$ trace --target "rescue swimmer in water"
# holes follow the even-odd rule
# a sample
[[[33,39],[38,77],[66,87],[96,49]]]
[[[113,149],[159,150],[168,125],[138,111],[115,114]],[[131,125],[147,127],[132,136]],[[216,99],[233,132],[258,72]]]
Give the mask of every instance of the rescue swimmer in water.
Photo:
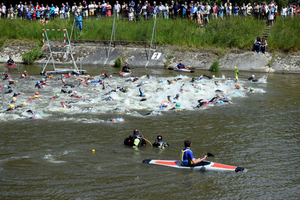
[[[144,137],[142,135],[141,137],[138,129],[134,129],[133,134],[134,135],[131,135],[127,138],[124,140],[124,145],[130,146],[131,147],[136,148],[147,145],[147,143]]]

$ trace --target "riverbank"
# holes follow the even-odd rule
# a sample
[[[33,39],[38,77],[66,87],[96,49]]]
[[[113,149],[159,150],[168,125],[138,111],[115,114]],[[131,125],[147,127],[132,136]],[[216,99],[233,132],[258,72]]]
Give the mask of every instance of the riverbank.
[[[72,49],[75,61],[79,67],[81,59],[85,70],[87,70],[88,65],[96,65],[100,67],[107,66],[113,66],[115,60],[120,57],[123,57],[128,64],[133,67],[149,67],[154,68],[175,67],[181,59],[190,68],[209,69],[213,62],[219,60],[220,68],[222,70],[233,70],[234,66],[236,66],[242,71],[268,72],[273,73],[300,73],[300,52],[292,52],[288,53],[275,51],[270,53],[267,48],[267,54],[258,54],[252,51],[238,50],[229,50],[223,54],[219,52],[210,50],[188,49],[170,45],[158,45],[156,49],[152,49],[149,62],[147,61],[149,54],[149,48],[144,46],[122,45],[116,45],[116,47],[112,48],[108,59],[107,59],[108,46],[101,44],[92,42],[90,43],[80,43],[72,44]],[[0,61],[7,60],[9,55],[13,55],[15,62],[22,63],[22,55],[37,47],[38,43],[31,43],[28,41],[16,41],[2,48],[0,52]],[[67,58],[64,54],[54,55],[55,64],[62,65],[71,65],[72,63],[70,57]],[[35,64],[41,64],[49,57],[49,49],[44,47],[40,50],[47,55],[45,58],[41,58],[35,61]],[[157,60],[151,58],[155,52],[162,54]],[[51,69],[52,62],[50,62],[49,67]]]

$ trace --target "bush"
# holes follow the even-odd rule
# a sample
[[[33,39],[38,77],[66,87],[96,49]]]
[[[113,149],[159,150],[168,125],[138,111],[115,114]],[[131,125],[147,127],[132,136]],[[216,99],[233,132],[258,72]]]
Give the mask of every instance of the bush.
[[[41,42],[36,48],[31,51],[26,53],[22,55],[22,59],[24,63],[29,65],[30,64],[31,64],[38,58],[44,57],[46,55],[42,52],[40,52],[41,48],[43,45]]]
[[[122,67],[123,61],[123,57],[121,57],[117,58],[114,62],[114,63],[113,67],[120,68]]]
[[[218,72],[220,71],[219,65],[219,61],[214,61],[216,62],[212,62],[214,63],[210,66],[209,71]]]

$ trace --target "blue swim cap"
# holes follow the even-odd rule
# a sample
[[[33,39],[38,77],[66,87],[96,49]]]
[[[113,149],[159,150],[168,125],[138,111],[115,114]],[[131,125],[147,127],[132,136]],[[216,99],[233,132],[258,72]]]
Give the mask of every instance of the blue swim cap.
[[[202,77],[200,77],[200,80],[204,78]]]
[[[194,86],[194,84],[191,85]]]
[[[37,84],[40,84],[40,81],[37,81]]]
[[[164,82],[164,79],[162,79],[161,82]]]
[[[6,85],[3,87],[8,88],[8,86]]]
[[[103,79],[99,79],[99,82],[103,81],[101,80]]]
[[[220,101],[220,104],[224,104],[224,102],[222,101]]]
[[[144,82],[141,82],[141,84],[144,84]]]
[[[222,98],[225,99],[227,99],[227,97]]]
[[[234,94],[239,95],[239,93],[237,92]]]
[[[155,79],[155,77],[151,77],[151,79]]]
[[[204,80],[200,80],[201,84],[203,81]]]
[[[114,120],[118,121],[121,119],[117,118]]]

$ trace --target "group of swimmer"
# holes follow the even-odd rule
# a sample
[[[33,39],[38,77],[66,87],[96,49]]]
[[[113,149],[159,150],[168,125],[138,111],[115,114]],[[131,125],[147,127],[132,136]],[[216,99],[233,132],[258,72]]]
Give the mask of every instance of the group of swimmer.
[[[96,86],[102,86],[102,90],[110,90],[101,96],[105,96],[101,101],[117,101],[118,99],[112,97],[111,94],[116,93],[127,93],[130,89],[127,87],[118,87],[113,89],[111,85],[107,82],[112,78],[112,75],[107,75],[105,72],[101,74],[99,79],[95,81],[94,77],[89,75],[77,77],[70,74],[66,75],[62,74],[58,79],[53,76],[49,76],[45,71],[40,80],[34,82],[34,88],[38,90],[45,88],[54,83],[52,82],[61,83],[62,88],[59,92],[65,95],[69,95],[69,98],[75,98],[77,101],[69,100],[61,100],[60,103],[61,107],[67,109],[73,108],[73,105],[82,99],[85,103],[91,101],[84,96],[79,95],[76,91],[72,91],[73,89],[84,86],[88,86],[92,84],[96,84]],[[203,87],[197,83],[203,83],[204,78],[211,79],[215,79],[214,75],[211,77],[206,75],[202,75],[199,77],[192,77],[189,85],[188,83],[183,83],[175,96],[170,95],[166,95],[166,99],[162,100],[157,107],[160,110],[174,110],[181,109],[180,98],[185,92],[190,92],[190,90],[183,89],[183,86],[191,85],[198,93]],[[28,109],[26,101],[19,105],[16,105],[18,96],[24,94],[22,93],[13,91],[14,85],[18,84],[18,80],[13,80],[10,74],[6,71],[2,82],[8,81],[8,84],[4,86],[0,84],[0,88],[5,89],[4,95],[13,94],[12,99],[10,103],[9,108],[2,112],[6,113],[6,112],[20,108]],[[208,105],[212,105],[228,103],[232,104],[232,103],[225,94],[229,91],[222,91],[221,89],[217,89],[214,96],[209,99],[205,100],[201,98],[197,100],[197,104],[191,107],[194,109],[200,108]],[[148,101],[148,96],[143,91],[143,87],[147,85],[143,80],[137,84],[140,101]],[[132,76],[124,82],[130,82],[135,83],[142,79],[155,79],[147,75],[140,77]],[[165,82],[170,86],[184,79],[180,78],[177,78],[172,80],[166,80],[162,79],[157,83],[166,85]],[[235,83],[235,90],[245,89],[250,93],[254,92],[253,88],[242,87],[239,83]],[[35,78],[28,75],[27,71],[24,71],[21,75],[20,79],[33,79]],[[132,72],[127,63],[125,63],[121,71],[122,72],[130,73]],[[33,98],[28,99],[27,102],[33,101],[39,99],[40,95],[38,91],[33,94]],[[59,100],[61,95],[57,92],[53,97],[49,99],[50,101],[55,100]],[[252,82],[258,82],[258,81],[253,74],[248,80]],[[177,67],[179,69],[186,68],[181,60]],[[217,87],[222,84],[220,80],[213,81]],[[155,91],[165,91],[164,87],[158,87]],[[11,57],[9,63],[14,63]],[[126,113],[130,111],[125,108]],[[232,81],[229,77],[227,81]],[[149,116],[150,113],[144,114]],[[76,83],[73,81],[79,81]],[[87,109],[91,110],[92,108]]]

